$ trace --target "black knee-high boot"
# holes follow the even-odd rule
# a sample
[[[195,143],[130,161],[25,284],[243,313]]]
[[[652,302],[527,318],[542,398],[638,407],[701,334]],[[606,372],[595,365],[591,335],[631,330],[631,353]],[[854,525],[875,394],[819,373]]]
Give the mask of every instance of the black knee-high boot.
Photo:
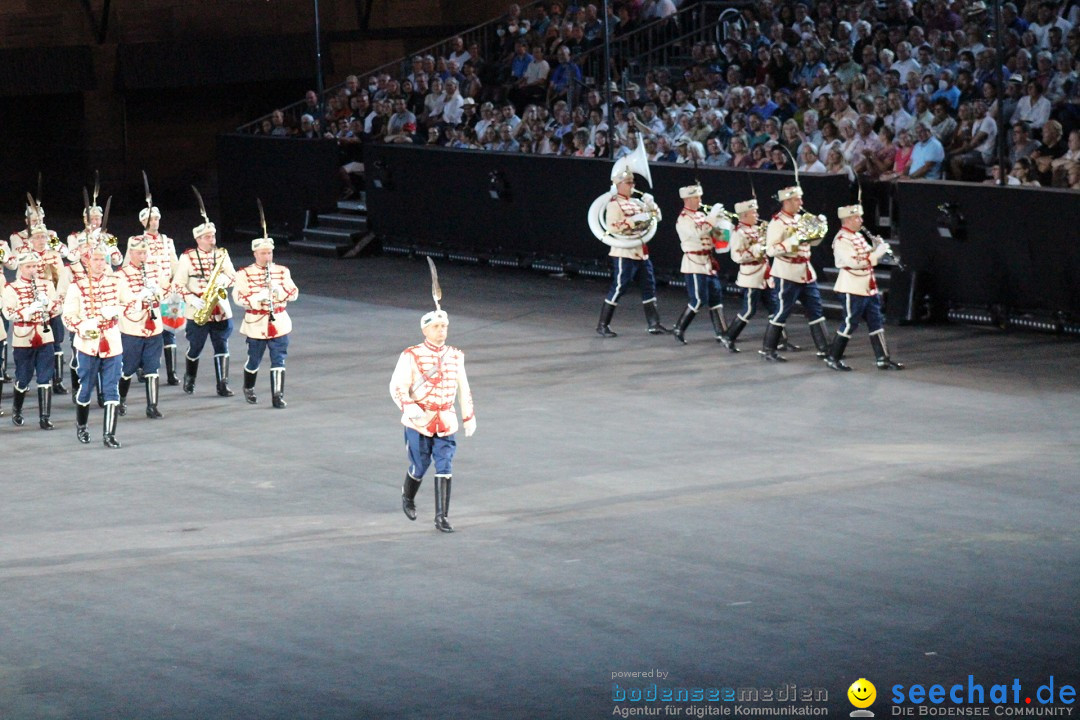
[[[672,332],[676,340],[683,344],[686,344],[685,335],[686,330],[693,320],[696,315],[696,311],[686,306],[677,320],[674,328]]]
[[[613,316],[616,306],[610,303],[605,300],[602,305],[600,316],[596,330],[597,333],[603,337],[616,337],[617,333],[613,332],[609,326]]]
[[[826,364],[831,368],[838,371],[850,371],[852,368],[843,362],[842,358],[846,350],[849,338],[842,335],[837,332],[830,347],[825,359]]]
[[[740,352],[735,343],[738,337],[748,324],[743,320],[737,316],[728,328],[727,332],[718,337],[718,341],[722,343],[730,352]]]
[[[901,370],[905,367],[902,364],[892,361],[889,355],[884,336],[884,329],[870,335],[871,342],[875,355],[877,368],[883,370]]]
[[[452,476],[443,476],[435,475],[435,491],[436,503],[435,526],[438,531],[449,533],[454,532],[454,528],[451,525],[448,520]]]
[[[414,478],[407,472],[402,488],[402,509],[404,513],[410,520],[415,521],[417,514],[414,500],[423,480]]]
[[[775,324],[770,321],[767,328],[763,341],[763,346],[760,352],[767,361],[776,362],[786,362],[786,358],[778,354],[777,348],[782,334],[784,330],[784,326]]]

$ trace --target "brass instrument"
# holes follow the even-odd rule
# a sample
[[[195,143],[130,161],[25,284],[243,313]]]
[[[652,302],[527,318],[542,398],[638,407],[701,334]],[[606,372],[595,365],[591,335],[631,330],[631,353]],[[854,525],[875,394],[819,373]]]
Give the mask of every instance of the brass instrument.
[[[0,263],[4,262],[6,257],[6,252],[3,247],[0,247]]]
[[[797,239],[799,245],[808,244],[812,246],[818,245],[828,232],[828,222],[824,215],[813,215],[809,213],[801,213],[798,217],[794,226],[788,229],[788,237]]]
[[[194,312],[192,320],[199,325],[204,325],[209,322],[219,302],[227,298],[227,293],[224,287],[218,284],[220,275],[225,262],[228,258],[228,252],[224,249],[217,249],[220,254],[207,281],[206,287],[200,298],[204,305]]]

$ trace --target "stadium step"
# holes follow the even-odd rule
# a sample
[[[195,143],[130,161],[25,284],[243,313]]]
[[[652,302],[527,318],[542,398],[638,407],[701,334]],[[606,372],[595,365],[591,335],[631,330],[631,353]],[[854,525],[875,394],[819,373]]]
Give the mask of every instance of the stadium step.
[[[300,252],[326,257],[352,257],[356,255],[370,243],[372,237],[367,224],[366,195],[362,192],[352,198],[338,201],[335,211],[310,215],[302,234],[302,238],[291,243],[291,247]]]

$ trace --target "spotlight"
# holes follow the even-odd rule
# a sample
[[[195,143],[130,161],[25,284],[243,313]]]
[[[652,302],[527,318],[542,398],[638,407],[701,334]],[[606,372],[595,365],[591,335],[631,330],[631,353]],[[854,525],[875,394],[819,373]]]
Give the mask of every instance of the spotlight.
[[[497,200],[510,201],[510,190],[503,171],[494,170],[489,173],[489,185],[488,189],[489,195],[492,200]]]
[[[965,218],[959,209],[958,203],[947,202],[938,206],[938,215],[936,221],[939,236],[944,239],[954,239],[958,241],[966,240],[967,231]]]

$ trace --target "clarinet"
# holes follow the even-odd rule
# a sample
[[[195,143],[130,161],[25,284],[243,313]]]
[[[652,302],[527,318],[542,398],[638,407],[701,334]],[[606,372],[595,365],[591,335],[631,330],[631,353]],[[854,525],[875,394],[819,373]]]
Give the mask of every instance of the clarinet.
[[[268,300],[268,319],[271,323],[275,321],[275,318],[273,312],[273,289],[272,282],[271,263],[268,262],[266,266],[266,284],[269,297]]]
[[[46,332],[50,329],[48,313],[46,310],[41,310],[42,332]],[[39,293],[36,283],[36,278],[31,276],[30,281],[31,287],[35,300],[40,300]],[[45,298],[47,302],[47,296]]]
[[[157,318],[154,312],[152,300],[147,300],[146,303],[149,314],[149,320],[156,320]],[[147,280],[146,265],[145,260],[141,267],[142,279],[144,289],[148,288]]]
[[[906,267],[898,256],[893,251],[891,245],[879,236],[870,233],[864,229],[860,229],[860,233],[870,241],[875,246],[879,244],[885,246],[886,250],[885,254],[892,260],[892,264],[900,271],[905,271]]]

